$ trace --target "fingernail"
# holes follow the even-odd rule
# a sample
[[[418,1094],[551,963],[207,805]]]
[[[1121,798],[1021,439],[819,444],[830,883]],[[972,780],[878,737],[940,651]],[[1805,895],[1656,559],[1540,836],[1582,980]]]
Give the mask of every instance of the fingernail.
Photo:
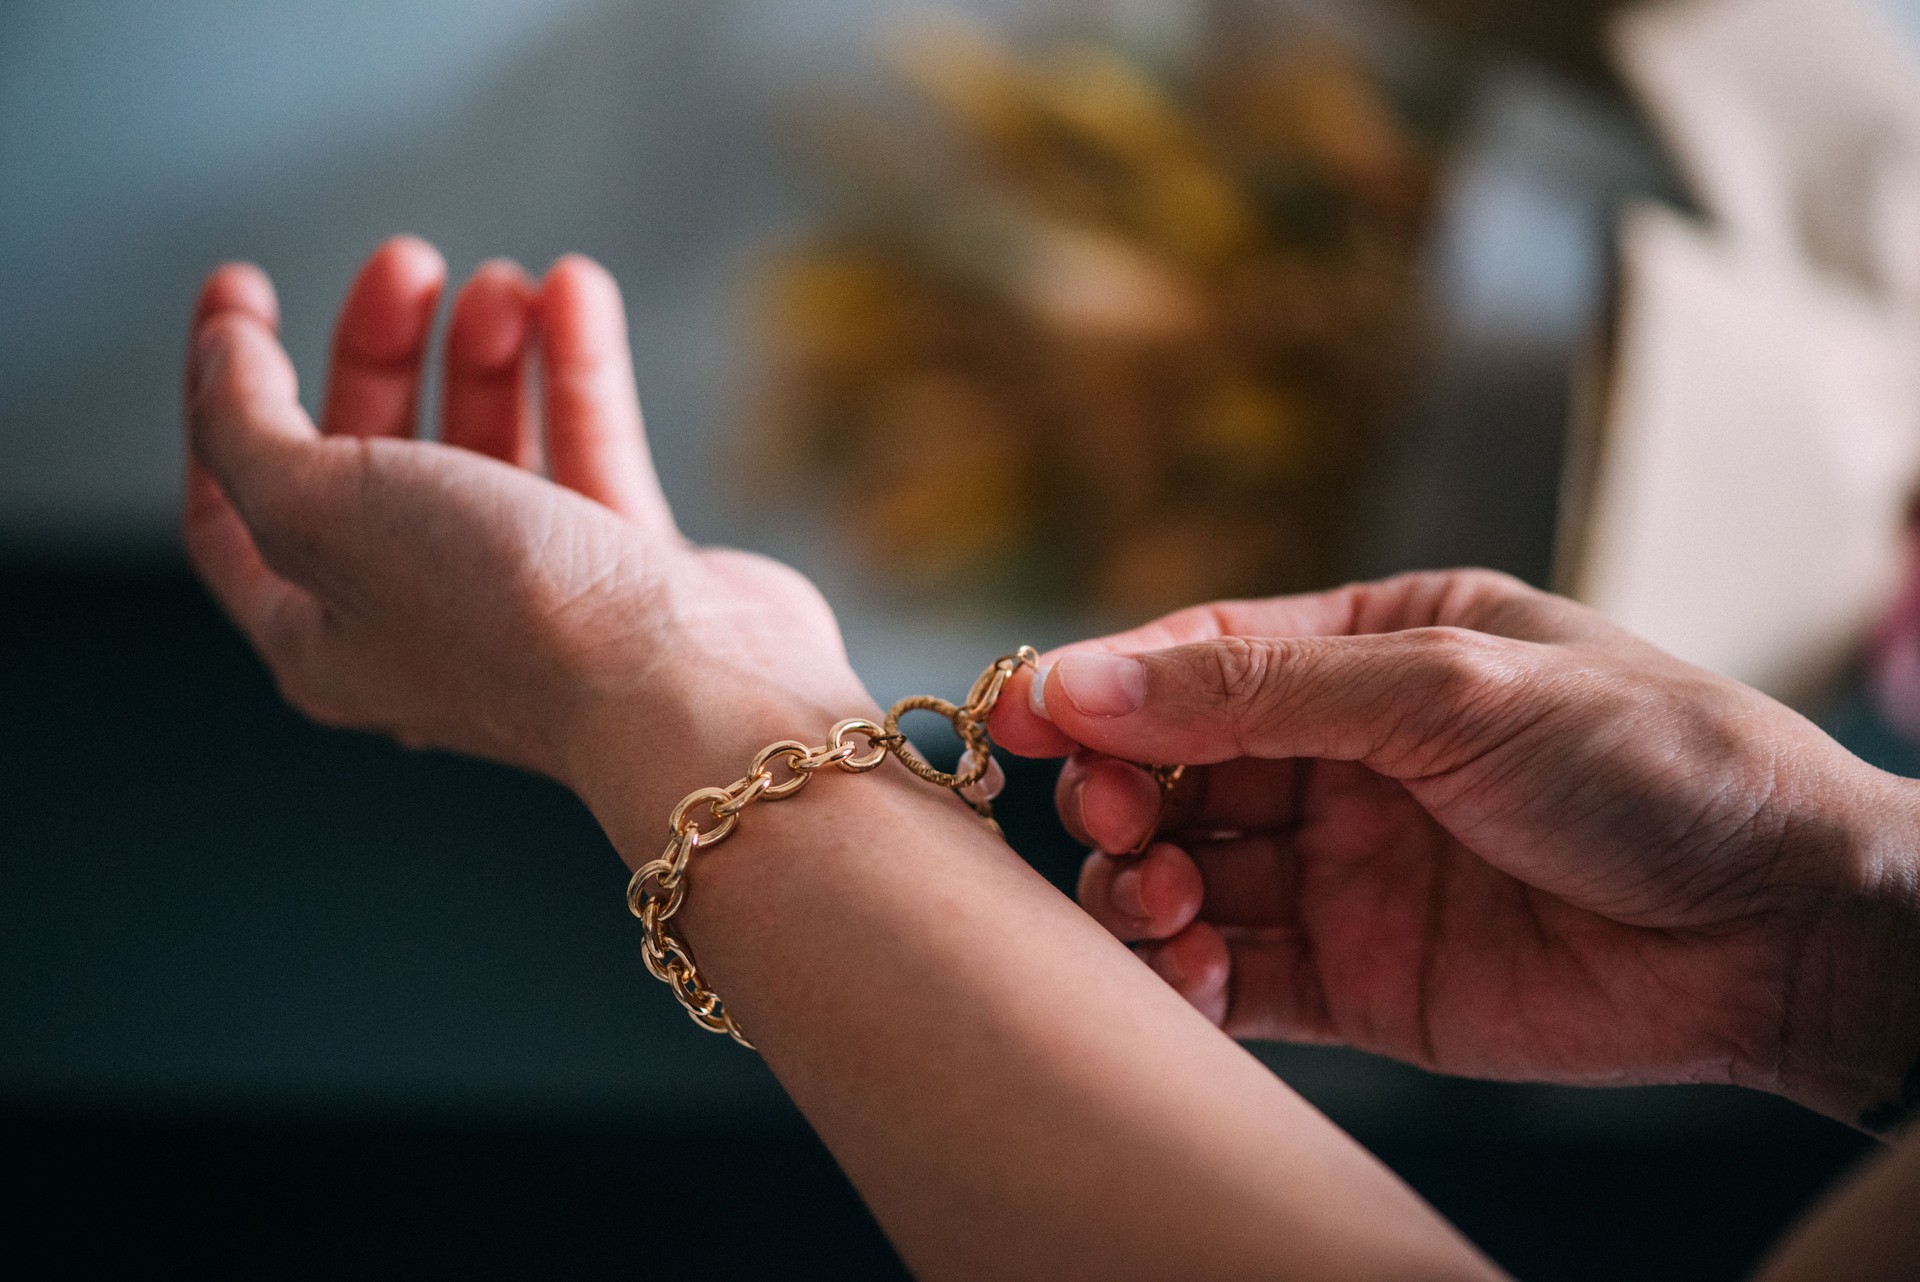
[[[1144,870],[1138,862],[1130,862],[1115,874],[1111,884],[1111,896],[1114,907],[1130,918],[1139,921],[1146,921],[1149,915],[1143,897]]]
[[[1043,720],[1051,720],[1046,704],[1045,695],[1045,687],[1048,675],[1052,670],[1052,665],[1046,665],[1037,669],[1029,685],[1028,702],[1033,714]]]
[[[1054,666],[1062,692],[1075,709],[1085,716],[1109,718],[1130,714],[1142,707],[1146,696],[1146,678],[1143,664],[1137,659],[1127,656],[1102,653],[1080,653],[1063,656]]]
[[[961,789],[961,795],[970,802],[977,804],[989,804],[1001,794],[1006,783],[1004,771],[997,759],[989,756],[984,774],[981,778]]]

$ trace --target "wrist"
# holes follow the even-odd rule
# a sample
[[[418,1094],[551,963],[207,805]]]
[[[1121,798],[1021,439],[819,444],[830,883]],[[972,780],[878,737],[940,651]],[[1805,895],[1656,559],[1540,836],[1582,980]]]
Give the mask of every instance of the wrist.
[[[742,775],[756,751],[785,738],[818,744],[836,721],[853,716],[878,719],[879,711],[851,671],[824,675],[805,692],[775,684],[738,669],[697,660],[650,663],[654,678],[642,688],[601,692],[600,696],[584,700],[569,718],[558,751],[560,779],[594,812],[630,867],[654,856],[672,807],[693,789],[727,784]]]
[[[1912,1114],[1920,1116],[1920,785],[1862,766],[1863,776],[1849,792],[1835,825],[1813,824],[1808,829],[1828,828],[1846,850],[1840,885],[1814,892],[1798,932],[1798,960],[1791,973],[1784,1010],[1779,1076],[1781,1093],[1830,1117],[1882,1134],[1896,1129]]]

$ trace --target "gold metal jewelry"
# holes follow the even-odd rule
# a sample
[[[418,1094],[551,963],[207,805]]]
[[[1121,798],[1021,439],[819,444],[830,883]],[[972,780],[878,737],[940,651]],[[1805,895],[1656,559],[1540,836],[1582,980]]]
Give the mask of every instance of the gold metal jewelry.
[[[880,725],[863,718],[849,718],[833,725],[823,746],[810,747],[796,740],[781,740],[755,754],[745,776],[725,787],[704,787],[687,794],[670,814],[668,842],[661,856],[637,868],[627,886],[627,906],[643,925],[642,958],[650,973],[667,984],[694,1021],[707,1030],[728,1035],[745,1047],[753,1046],[703,977],[689,948],[670,923],[686,899],[688,865],[694,851],[719,844],[733,832],[743,811],[755,801],[778,801],[799,792],[817,772],[832,768],[859,774],[879,767],[890,753],[918,777],[956,792],[997,834],[1001,831],[992,818],[991,800],[974,787],[987,777],[991,762],[987,722],[1009,678],[1022,667],[1037,667],[1037,653],[1025,645],[991,664],[974,683],[961,705],[927,695],[902,699],[889,709]],[[953,772],[938,771],[913,749],[898,727],[902,715],[915,710],[935,711],[948,720],[963,744],[962,758]]]

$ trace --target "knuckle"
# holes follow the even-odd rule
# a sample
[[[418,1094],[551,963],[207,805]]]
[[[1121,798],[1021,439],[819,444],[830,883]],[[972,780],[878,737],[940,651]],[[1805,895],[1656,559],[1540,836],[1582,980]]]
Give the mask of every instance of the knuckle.
[[[1501,695],[1511,687],[1517,674],[1517,659],[1511,641],[1467,628],[1438,627],[1419,630],[1412,662],[1430,703],[1453,709],[1478,704]]]
[[[1401,627],[1411,619],[1430,626],[1459,625],[1483,626],[1545,595],[1521,580],[1503,572],[1475,567],[1458,569],[1411,571],[1371,585],[1369,595],[1383,616],[1395,619]]]
[[[1420,757],[1423,769],[1445,769],[1473,752],[1506,724],[1525,690],[1531,687],[1531,650],[1522,643],[1469,629],[1441,627],[1418,630],[1407,658],[1408,695],[1395,722],[1400,757]]]
[[[1280,653],[1285,643],[1263,638],[1229,636],[1207,644],[1202,650],[1202,682],[1209,704],[1225,717],[1228,731],[1236,744],[1244,745],[1252,729],[1264,723],[1285,696],[1284,682],[1280,675],[1285,669]]]
[[[1512,575],[1498,571],[1477,567],[1451,572],[1449,587],[1452,593],[1466,605],[1497,605],[1516,600],[1529,599],[1539,595],[1538,590]]]
[[[1459,572],[1449,592],[1443,617],[1500,635],[1537,640],[1562,637],[1585,626],[1580,616],[1582,607],[1501,572],[1479,569]]]
[[[1426,569],[1406,571],[1389,577],[1372,586],[1399,591],[1411,595],[1431,595],[1456,580],[1459,571]]]
[[[1249,639],[1241,637],[1226,637],[1208,646],[1205,651],[1208,686],[1216,701],[1223,704],[1239,703],[1265,679],[1266,661],[1261,649]]]
[[[1472,591],[1496,595],[1532,595],[1536,590],[1517,577],[1509,573],[1482,567],[1469,567],[1451,572],[1462,587]]]

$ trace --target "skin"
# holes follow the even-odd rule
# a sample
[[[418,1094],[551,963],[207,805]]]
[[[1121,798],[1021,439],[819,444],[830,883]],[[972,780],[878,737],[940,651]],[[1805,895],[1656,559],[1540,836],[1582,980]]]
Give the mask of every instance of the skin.
[[[1124,758],[1205,763],[1179,801],[1136,889],[1157,976],[1095,920],[1055,893],[955,800],[889,764],[859,779],[823,773],[790,803],[756,803],[727,843],[696,853],[681,924],[705,971],[916,1272],[929,1277],[1489,1278],[1499,1275],[1410,1191],[1211,1024],[1361,1040],[1477,1071],[1611,1080],[1744,1074],[1772,1056],[1775,1081],[1850,1107],[1881,1090],[1906,1013],[1862,1027],[1892,982],[1876,974],[1902,929],[1904,846],[1872,834],[1901,832],[1913,800],[1765,700],[1682,667],[1580,615],[1472,577],[1208,611],[1106,647],[1156,649],[1138,671],[1146,712],[1123,717],[1063,658],[1031,712],[1025,677],[1009,693],[999,731],[1029,751],[1078,750],[1064,793],[1071,821],[1111,848],[1156,821]],[[765,558],[689,545],[677,532],[648,463],[616,286],[587,259],[563,258],[537,284],[510,263],[483,265],[452,304],[440,442],[415,439],[414,407],[445,266],[429,246],[404,237],[377,250],[347,293],[318,424],[301,409],[266,276],[242,264],[212,274],[195,309],[188,361],[185,543],[195,566],[296,706],[315,719],[540,770],[580,793],[632,868],[659,854],[668,809],[690,789],[733,779],[756,748],[876,710],[848,666],[831,613],[807,581]],[[1912,1163],[1875,1172],[1830,1211],[1846,1243],[1916,1184]],[[1124,869],[1095,857],[1085,898],[1111,927]],[[1815,1029],[1796,993],[1822,987],[1852,1013]],[[1226,853],[1193,838],[1226,824],[1259,844]],[[524,380],[539,361],[544,414],[530,412]],[[1309,901],[1351,924],[1307,923]],[[1489,941],[1519,922],[1531,941]]]
[[[1002,704],[995,737],[1016,751],[1074,754],[1060,781],[1060,814],[1088,845],[1124,853],[1156,833],[1142,858],[1095,852],[1082,870],[1080,901],[1211,1019],[1238,1037],[1345,1043],[1451,1073],[1572,1083],[1731,1082],[1784,1094],[1845,1122],[1882,1129],[1899,1120],[1903,1078],[1920,1058],[1920,787],[1866,766],[1797,714],[1748,688],[1680,662],[1577,605],[1492,573],[1417,574],[1315,596],[1207,605],[1075,649],[1081,654],[1134,654],[1142,706],[1121,716],[1087,712],[1072,696],[1082,657],[1051,656],[1041,717],[1026,696]],[[1195,762],[1161,816],[1158,790],[1132,762]]]
[[[676,533],[646,457],[616,288],[586,259],[561,259],[537,287],[505,263],[484,267],[456,298],[445,362],[446,415],[440,443],[410,439],[429,316],[444,270],[430,247],[404,238],[379,249],[347,293],[319,425],[300,409],[265,276],[240,264],[213,273],[196,308],[188,371],[189,474],[185,537],[193,562],[297,707],[319,720],[504,761],[554,776],[585,798],[631,868],[660,854],[668,810],[692,788],[733,780],[759,746],[786,737],[817,743],[834,720],[877,712],[847,665],[831,614],[804,579],[764,558],[691,546]],[[1198,1015],[948,795],[888,764],[866,776],[820,776],[791,802],[755,804],[727,843],[696,855],[680,925],[706,973],[917,1274],[937,1278],[1493,1278],[1498,1273],[1387,1170]],[[544,421],[528,415],[518,381],[537,356],[547,394]]]
[[[359,274],[342,307],[318,425],[297,404],[295,374],[274,334],[278,309],[267,277],[246,264],[224,267],[210,278],[196,307],[188,384],[190,443],[183,539],[192,562],[274,673],[288,702],[323,724],[378,730],[405,742],[501,760],[574,783],[583,768],[567,754],[589,738],[581,721],[612,705],[672,714],[694,689],[740,681],[771,702],[865,701],[824,600],[799,574],[764,558],[688,545],[678,534],[647,460],[618,290],[602,269],[578,256],[560,259],[537,288],[511,263],[485,264],[455,299],[446,356],[443,443],[412,440],[428,329],[445,273],[436,251],[405,237],[385,245]],[[536,342],[545,377],[546,422],[533,424],[524,395],[525,366]],[[775,653],[803,680],[758,690],[758,668]],[[525,466],[543,455],[549,479]]]

